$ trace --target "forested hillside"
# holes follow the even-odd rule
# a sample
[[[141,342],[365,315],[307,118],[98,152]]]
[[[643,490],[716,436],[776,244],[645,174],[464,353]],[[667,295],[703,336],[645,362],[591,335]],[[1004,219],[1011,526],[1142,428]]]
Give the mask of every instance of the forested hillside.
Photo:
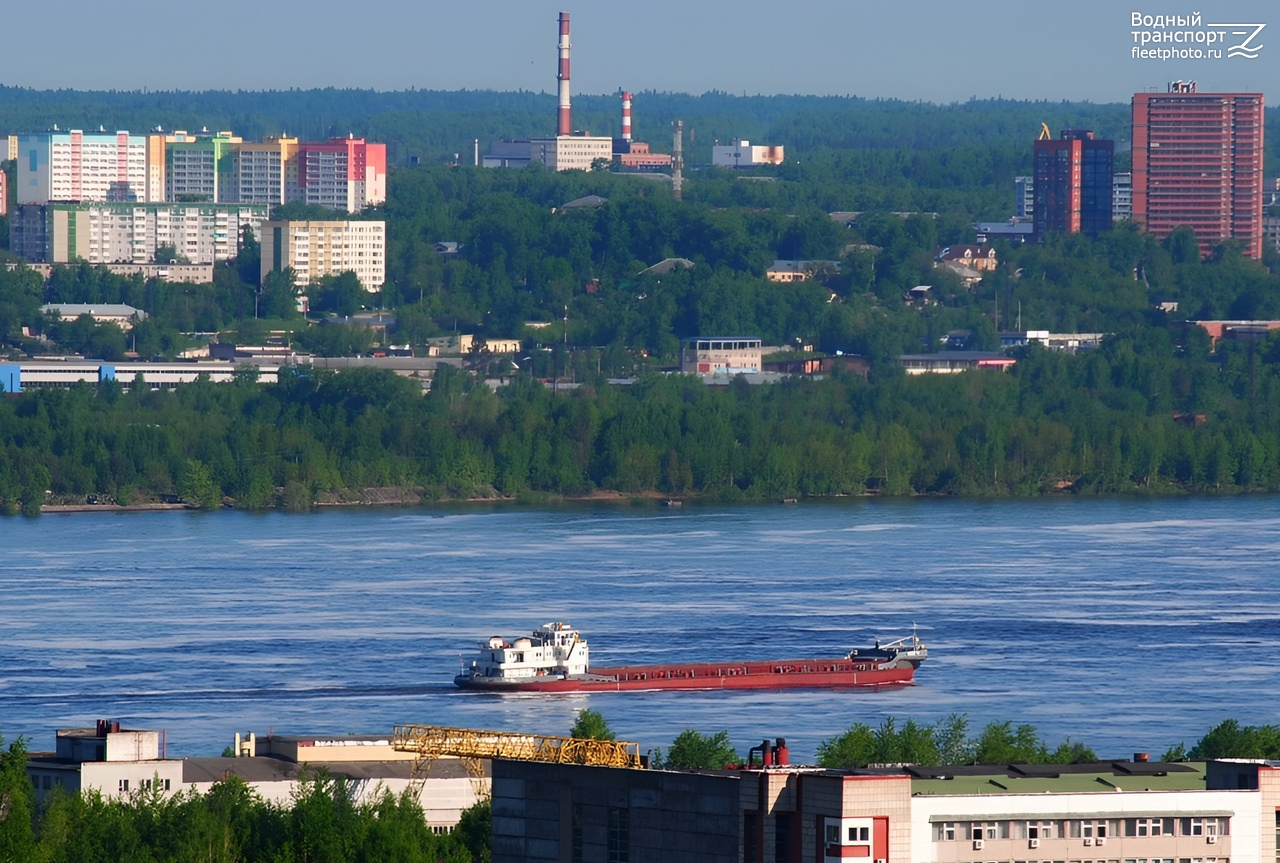
[[[301,371],[268,388],[251,383],[147,394],[85,388],[0,400],[0,497],[9,510],[38,508],[46,489],[64,498],[98,493],[126,501],[179,492],[198,505],[297,506],[371,486],[418,488],[428,497],[578,495],[598,490],[729,499],[862,494],[1025,494],[1064,489],[1079,491],[1276,489],[1280,484],[1280,351],[1276,339],[1216,346],[1186,319],[1280,319],[1280,286],[1274,250],[1255,263],[1227,243],[1203,261],[1189,229],[1158,242],[1125,222],[1097,239],[1059,235],[1040,245],[995,244],[1000,266],[972,287],[934,263],[937,248],[974,241],[973,220],[1008,215],[1014,174],[1026,171],[1038,120],[1123,136],[1126,107],[989,102],[942,106],[809,97],[735,97],[714,93],[699,97],[643,94],[652,116],[684,116],[691,140],[699,124],[787,145],[788,164],[748,176],[724,170],[692,170],[681,202],[661,180],[596,171],[490,170],[430,163],[393,170],[386,205],[364,215],[388,223],[388,281],[380,296],[365,295],[347,274],[307,288],[314,315],[307,321],[293,307],[298,290],[287,272],[260,281],[256,240],[205,285],[174,285],[112,275],[84,265],[59,271],[46,286],[34,272],[0,270],[0,340],[11,355],[65,351],[118,360],[128,352],[172,358],[199,332],[219,332],[224,341],[259,344],[270,329],[289,331],[297,348],[331,356],[368,351],[373,337],[366,327],[316,326],[322,317],[377,305],[395,314],[397,344],[454,332],[522,341],[521,354],[475,365],[510,382],[497,394],[472,379],[444,374],[425,400],[406,382],[362,372],[335,376]],[[430,93],[42,94],[0,89],[0,119],[14,127],[59,123],[90,126],[225,125],[252,136],[320,110],[373,123],[394,115],[436,147],[470,123],[468,112],[491,111],[496,135],[538,131],[551,97],[538,94]],[[681,336],[756,335],[769,345],[862,355],[871,377],[718,388],[656,375],[674,366]],[[1070,356],[1025,350],[1011,373],[924,380],[903,378],[896,357],[953,345],[994,350],[1005,328],[1112,334],[1100,350]],[[112,325],[44,319],[41,302],[128,302],[151,316],[127,336]],[[811,281],[778,284],[763,277],[774,258],[834,262]],[[570,395],[547,393],[534,381],[562,374],[587,385]],[[579,99],[578,117],[612,117],[615,99]],[[643,270],[673,256],[694,266],[657,275]],[[904,302],[915,285],[932,285],[933,304]],[[600,206],[567,209],[562,205],[590,194],[606,199]],[[639,377],[631,388],[605,385],[623,375]],[[353,131],[404,142],[369,125]]]

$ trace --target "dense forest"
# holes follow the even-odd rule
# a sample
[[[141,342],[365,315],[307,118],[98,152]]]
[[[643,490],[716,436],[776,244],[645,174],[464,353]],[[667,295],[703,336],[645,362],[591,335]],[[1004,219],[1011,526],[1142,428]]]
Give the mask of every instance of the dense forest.
[[[847,375],[754,387],[738,377],[729,387],[706,386],[699,378],[645,374],[629,387],[610,386],[585,368],[586,384],[571,393],[556,392],[520,375],[496,392],[469,374],[443,368],[425,398],[411,380],[367,368],[334,373],[289,366],[279,384],[262,387],[247,374],[236,384],[198,383],[173,391],[121,393],[116,383],[33,392],[0,401],[0,499],[8,511],[37,512],[47,490],[63,498],[94,494],[134,503],[160,493],[179,493],[192,505],[213,509],[224,501],[252,509],[277,505],[302,508],[352,489],[385,486],[413,487],[428,497],[503,496],[528,499],[606,490],[730,501],[864,494],[1029,495],[1067,489],[1082,493],[1277,490],[1280,479],[1280,342],[1225,344],[1212,356],[1204,332],[1192,326],[1181,335],[1162,328],[1139,329],[1078,357],[1027,348],[1011,372],[870,379]]]

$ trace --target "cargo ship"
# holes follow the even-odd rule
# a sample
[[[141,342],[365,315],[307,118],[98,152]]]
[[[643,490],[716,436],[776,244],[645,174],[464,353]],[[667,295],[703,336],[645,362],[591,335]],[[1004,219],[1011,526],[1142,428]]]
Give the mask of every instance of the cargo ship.
[[[505,693],[584,692],[611,691],[814,688],[873,688],[911,684],[916,669],[927,657],[927,649],[914,631],[910,636],[868,648],[856,649],[843,657],[709,662],[590,668],[588,642],[567,623],[546,623],[528,635],[508,641],[498,635],[480,643],[478,652],[469,662],[465,661],[453,683],[463,689]]]

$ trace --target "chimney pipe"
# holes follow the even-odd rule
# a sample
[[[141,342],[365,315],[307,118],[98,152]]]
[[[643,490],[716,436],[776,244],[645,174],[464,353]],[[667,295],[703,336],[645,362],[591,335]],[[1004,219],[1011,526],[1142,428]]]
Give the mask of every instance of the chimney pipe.
[[[624,141],[628,143],[632,142],[631,104],[632,94],[623,90],[622,97],[622,131],[621,136]]]
[[[776,738],[774,748],[774,763],[778,766],[789,766],[789,751],[784,738]]]
[[[559,40],[558,44],[559,58],[557,78],[558,82],[558,119],[557,136],[569,136],[572,130],[570,96],[570,14],[562,11],[559,15]]]

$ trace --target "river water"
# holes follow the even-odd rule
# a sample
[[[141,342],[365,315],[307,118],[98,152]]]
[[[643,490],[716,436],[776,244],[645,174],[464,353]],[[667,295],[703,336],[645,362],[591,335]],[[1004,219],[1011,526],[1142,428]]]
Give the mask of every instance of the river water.
[[[742,752],[765,737],[786,736],[799,760],[810,760],[818,743],[859,721],[876,725],[887,716],[931,722],[954,712],[967,713],[974,728],[993,720],[1033,723],[1052,747],[1068,736],[1111,758],[1194,740],[1223,718],[1271,724],[1280,694],[1280,501],[1275,496],[1172,500],[860,501],[768,506],[662,508],[630,505],[332,510],[308,515],[185,512],[60,515],[0,522],[0,734],[48,750],[55,728],[88,724],[100,717],[167,731],[170,755],[218,754],[235,733],[389,733],[394,724],[412,722],[564,734],[581,707],[598,708],[621,738],[663,748],[683,729],[728,730]],[[931,652],[911,687],[881,691],[699,692],[500,696],[458,692],[450,685],[461,655],[492,634],[517,635],[552,619],[568,621],[585,632],[596,664],[835,655],[918,627]]]

